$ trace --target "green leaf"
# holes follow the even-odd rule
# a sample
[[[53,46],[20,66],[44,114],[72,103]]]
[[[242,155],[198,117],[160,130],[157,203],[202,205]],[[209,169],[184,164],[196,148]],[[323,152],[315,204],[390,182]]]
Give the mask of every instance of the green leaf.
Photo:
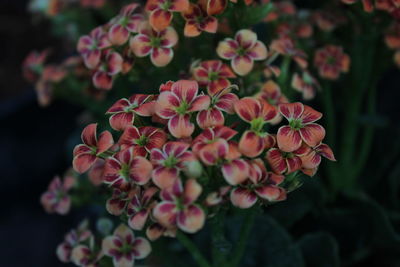
[[[273,7],[274,7],[272,3],[267,3],[269,4],[259,5],[246,6],[243,14],[242,15],[242,22],[243,28],[249,27],[254,25],[260,22],[272,11]]]
[[[321,232],[315,232],[304,236],[299,240],[297,244],[301,250],[307,267],[333,267],[340,266],[340,262],[338,245],[336,241],[333,236],[327,233]]]

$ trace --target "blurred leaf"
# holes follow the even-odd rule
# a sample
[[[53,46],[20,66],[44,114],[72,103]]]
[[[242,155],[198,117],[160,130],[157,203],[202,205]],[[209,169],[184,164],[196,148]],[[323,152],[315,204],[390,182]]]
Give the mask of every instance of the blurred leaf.
[[[269,4],[247,6],[246,5],[245,10],[242,16],[241,24],[244,24],[243,28],[249,27],[260,22],[272,11],[273,7],[274,7],[272,3],[267,3]]]
[[[317,232],[315,233],[307,234],[300,239],[297,244],[300,248],[303,254],[304,259],[307,267],[333,267],[340,266],[340,260],[339,256],[338,245],[335,239],[330,234],[322,232]]]

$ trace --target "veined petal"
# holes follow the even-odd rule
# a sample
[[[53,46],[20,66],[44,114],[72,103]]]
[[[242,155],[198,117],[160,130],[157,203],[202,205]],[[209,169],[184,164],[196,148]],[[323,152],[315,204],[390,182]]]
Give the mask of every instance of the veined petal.
[[[113,146],[114,142],[113,138],[110,132],[108,131],[103,131],[99,136],[97,148],[97,154],[100,154],[106,151]]]
[[[130,44],[129,42],[130,47],[134,54],[138,57],[143,57],[149,55],[152,51],[153,48],[152,47],[150,44],[150,38],[146,35],[142,34],[138,34],[131,38],[130,40]]]
[[[167,119],[169,119],[177,115],[177,112],[174,110],[180,105],[180,101],[178,97],[174,93],[167,91],[165,91],[160,94],[157,100],[157,103],[155,107],[156,114],[162,118]]]
[[[186,181],[184,188],[184,193],[183,191],[184,199],[184,204],[191,204],[197,200],[200,195],[202,191],[202,186],[194,179],[190,179]]]
[[[218,56],[224,59],[232,59],[237,55],[236,50],[238,47],[238,46],[237,42],[232,39],[231,39],[228,38],[223,41],[219,42],[216,52],[217,52]]]
[[[161,166],[156,168],[155,168],[152,173],[152,180],[158,187],[162,189],[167,188],[172,186],[178,178],[178,173],[179,173],[177,168],[169,168]]]
[[[115,45],[120,46],[127,42],[130,34],[128,30],[126,28],[119,24],[113,24],[109,30],[108,35],[109,40]]]
[[[223,175],[225,180],[231,185],[236,185],[245,181],[248,177],[249,169],[248,165],[244,160],[240,159],[235,159],[231,161],[231,162],[223,164],[222,169],[222,173]]]
[[[119,113],[113,114],[109,119],[110,126],[115,130],[120,131],[122,131],[129,126],[133,125],[134,115],[132,112],[126,113],[128,112],[121,112]]]
[[[215,107],[228,113],[229,114],[233,114],[234,112],[234,105],[239,99],[237,95],[232,93],[228,93],[219,97],[218,101],[215,103]]]
[[[256,44],[257,40],[257,35],[253,31],[246,29],[242,29],[235,34],[235,39],[239,44],[242,47],[246,49],[249,48],[253,47]]]
[[[166,201],[162,201],[154,207],[153,211],[153,215],[157,222],[164,226],[168,228],[169,227],[173,226],[176,224],[177,214],[177,208],[175,204],[171,202]]]
[[[110,198],[112,199],[108,199],[106,203],[106,210],[111,214],[115,216],[120,216],[125,210],[126,204],[127,204],[125,200]]]
[[[75,156],[73,160],[73,167],[77,172],[82,173],[86,172],[94,163],[96,160],[96,156],[92,154],[79,154]]]
[[[292,119],[299,119],[301,116],[304,110],[304,105],[301,103],[299,102],[295,102],[297,103],[285,103],[278,105],[279,111],[285,118],[289,120]]]
[[[300,132],[292,129],[290,126],[283,126],[279,128],[277,135],[277,141],[278,147],[282,150],[286,152],[291,152],[296,150],[301,147],[302,142],[302,138]]]
[[[257,201],[257,195],[250,191],[244,188],[236,187],[238,188],[233,189],[230,194],[230,199],[233,205],[240,208],[245,209],[252,207]]]
[[[187,111],[194,112],[207,109],[209,107],[210,103],[210,97],[207,95],[200,95],[195,98],[191,104],[191,107]]]
[[[261,41],[257,41],[253,47],[248,51],[248,54],[252,59],[257,60],[265,60],[267,57],[268,52],[266,46]]]
[[[301,116],[302,122],[305,124],[311,123],[316,121],[320,119],[321,119],[322,115],[323,114],[319,112],[310,107],[311,106],[304,105],[304,110]]]
[[[191,3],[187,0],[171,0],[171,4],[169,8],[170,11],[178,12],[182,12],[186,11],[189,7],[189,3]]]
[[[162,47],[158,48],[153,48],[152,52],[151,53],[151,60],[153,64],[157,67],[162,67],[167,65],[168,64],[169,64],[173,57],[174,53],[172,49],[170,48],[165,47]]]
[[[190,117],[189,113],[184,115],[177,115],[171,118],[168,122],[168,128],[170,132],[173,136],[177,138],[181,138],[190,137],[194,131],[195,126],[194,125],[194,124],[190,122]]]
[[[184,27],[184,35],[187,37],[195,37],[200,35],[201,34],[201,30],[200,30],[195,22],[196,21],[190,20],[192,21],[186,21],[186,23]]]
[[[134,239],[134,234],[132,230],[127,226],[125,224],[121,224],[113,231],[114,235],[119,237],[123,240],[129,240],[133,241]]]
[[[129,218],[128,223],[131,228],[135,230],[139,231],[143,229],[145,224],[147,220],[149,215],[149,211],[145,209],[143,209]]]
[[[96,147],[97,145],[97,132],[96,134],[97,128],[97,124],[95,123],[94,123],[87,125],[83,130],[81,136],[81,138],[84,144],[91,147]]]
[[[259,197],[264,199],[270,201],[270,202],[279,200],[280,197],[283,189],[272,185],[267,185],[269,186],[264,186],[256,188],[255,191],[256,193]]]
[[[312,151],[306,155],[302,156],[301,159],[302,163],[302,167],[308,169],[313,169],[318,167],[321,162],[321,156],[314,151]]]
[[[145,238],[139,237],[137,238],[136,238],[133,244],[133,251],[136,259],[142,259],[147,257],[151,252],[151,246],[149,242]]]
[[[182,230],[188,233],[194,233],[198,231],[204,226],[205,218],[205,214],[203,210],[197,205],[192,204],[187,207],[182,211],[178,213],[177,222],[178,227]]]
[[[204,129],[215,126],[220,126],[224,124],[225,120],[225,119],[222,112],[218,109],[214,108],[206,110],[202,110],[197,114],[196,118],[197,124],[198,124],[200,128]]]
[[[245,131],[245,132],[242,136],[239,143],[239,151],[244,155],[248,157],[256,157],[262,153],[264,149],[265,145],[263,137],[259,136],[255,133],[255,132],[247,130],[249,131]]]
[[[325,135],[325,130],[321,125],[313,123],[311,123],[304,126],[304,127],[299,130],[301,137],[306,144],[312,147],[314,147],[317,145],[324,139]]]
[[[280,149],[273,148],[269,150],[266,155],[266,158],[269,164],[273,171],[280,174],[284,173],[287,169],[286,161],[285,160],[282,155],[281,151],[278,150]]]
[[[235,111],[239,117],[243,120],[247,122],[251,122],[253,119],[257,118],[260,113],[261,109],[260,104],[257,100],[257,99],[250,97],[245,97],[235,102],[234,107]]]
[[[288,174],[301,169],[302,165],[302,159],[301,161],[300,157],[295,156],[291,158],[286,158],[287,168],[287,174]]]
[[[247,56],[235,56],[231,62],[231,66],[234,71],[239,75],[244,76],[248,74],[253,68],[254,63],[252,58],[251,58]]]
[[[222,13],[225,9],[227,5],[228,0],[210,0],[208,1],[207,2],[207,14],[210,15],[217,15]]]
[[[138,184],[141,185],[147,184],[151,177],[152,171],[153,171],[153,167],[151,163],[147,159],[143,157],[138,156],[133,159],[133,160],[130,167],[130,178]]]
[[[171,90],[181,101],[185,101],[187,103],[192,103],[196,98],[198,94],[198,84],[196,81],[184,80],[179,80],[172,85]]]
[[[334,154],[332,150],[328,145],[322,143],[315,148],[317,153],[326,158],[332,161],[336,161]]]
[[[172,20],[172,14],[170,11],[166,11],[161,9],[156,9],[150,13],[149,23],[153,28],[154,29],[159,32],[167,28],[170,24]]]

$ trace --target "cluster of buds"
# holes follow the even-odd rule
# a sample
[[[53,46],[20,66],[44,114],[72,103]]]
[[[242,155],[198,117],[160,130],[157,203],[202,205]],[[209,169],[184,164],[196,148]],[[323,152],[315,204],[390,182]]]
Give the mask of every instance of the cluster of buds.
[[[335,160],[332,150],[323,141],[325,134],[324,128],[315,122],[322,117],[321,113],[299,102],[291,103],[276,91],[278,86],[272,82],[268,83],[262,91],[253,96],[239,98],[232,90],[237,87],[228,84],[227,77],[235,75],[219,61],[201,63],[195,73],[203,78],[209,68],[223,72],[220,82],[202,80],[201,87],[197,81],[189,80],[170,81],[161,85],[159,95],[136,94],[127,99],[120,99],[108,110],[110,127],[120,133],[117,143],[109,130],[97,135],[97,124],[90,124],[82,131],[82,142],[74,150],[73,168],[80,173],[95,170],[101,181],[111,189],[112,193],[106,204],[106,209],[110,214],[122,217],[130,228],[137,231],[145,230],[148,239],[155,240],[161,236],[174,236],[178,230],[188,233],[195,233],[203,227],[208,214],[212,214],[218,206],[229,205],[244,209],[257,205],[266,205],[286,199],[286,194],[296,187],[295,175],[299,171],[311,176],[316,173],[322,157]],[[229,119],[242,120],[246,126],[240,131],[224,125]],[[289,122],[281,126],[275,134],[270,131],[270,127],[282,121],[283,116]],[[103,241],[103,247],[112,246],[112,251],[117,251],[119,242]],[[120,238],[133,233],[126,226],[122,226],[123,234],[115,233]],[[143,250],[150,251],[150,246],[144,241],[139,241]],[[116,252],[103,251],[105,254],[119,259]],[[267,97],[274,96],[274,101],[266,102]]]

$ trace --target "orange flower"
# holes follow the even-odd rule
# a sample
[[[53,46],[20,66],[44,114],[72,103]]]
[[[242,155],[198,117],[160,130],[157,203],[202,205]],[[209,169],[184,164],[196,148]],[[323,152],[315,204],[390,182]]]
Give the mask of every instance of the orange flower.
[[[173,16],[173,12],[182,12],[186,11],[189,7],[189,0],[148,0],[145,9],[150,12],[150,16],[149,20],[150,24],[155,31],[161,31],[166,29],[170,24],[172,20]]]
[[[188,37],[192,37],[199,36],[203,30],[204,32],[215,33],[218,27],[218,20],[214,17],[207,14],[202,5],[193,4],[191,3],[189,7],[186,11],[182,12],[182,14],[186,22],[184,29],[184,35]]]
[[[314,65],[318,68],[320,76],[325,79],[334,80],[338,79],[341,72],[345,73],[349,71],[350,65],[350,57],[343,52],[343,48],[339,46],[332,45],[328,45],[319,49],[315,52],[314,61]]]
[[[307,68],[308,64],[307,60],[307,56],[304,51],[301,50],[295,47],[294,41],[290,38],[290,37],[286,36],[285,37],[281,37],[278,39],[272,41],[270,46],[271,50],[272,50],[282,55],[289,56],[303,69]]]

